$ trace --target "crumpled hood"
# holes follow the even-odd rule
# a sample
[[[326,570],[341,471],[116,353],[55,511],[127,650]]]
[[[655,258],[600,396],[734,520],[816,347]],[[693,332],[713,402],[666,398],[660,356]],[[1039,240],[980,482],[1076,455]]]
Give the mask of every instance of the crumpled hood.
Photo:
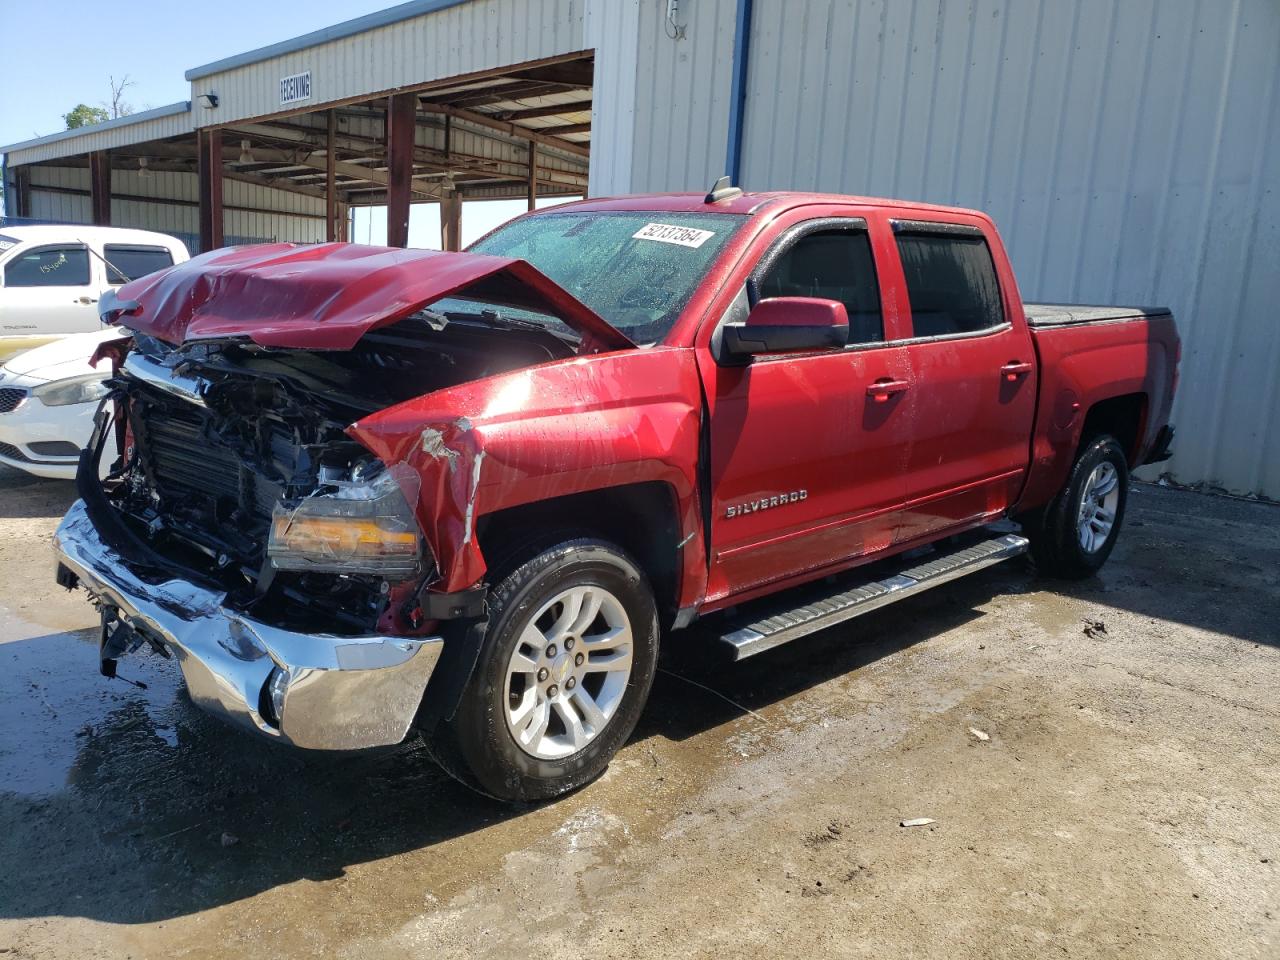
[[[478,297],[493,303],[541,311],[560,317],[594,347],[612,349],[634,346],[628,338],[524,260],[469,253],[377,247],[340,243],[305,245],[278,243],[216,250],[121,286],[116,303],[135,300],[140,307],[119,318],[127,327],[175,344],[198,339],[244,336],[263,346],[329,350],[350,350],[367,331],[397,322],[438,299],[455,294]]]

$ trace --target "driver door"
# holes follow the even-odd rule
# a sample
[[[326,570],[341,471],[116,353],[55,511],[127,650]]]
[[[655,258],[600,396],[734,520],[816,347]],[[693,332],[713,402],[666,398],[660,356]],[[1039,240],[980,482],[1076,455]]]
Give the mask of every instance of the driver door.
[[[765,297],[795,296],[834,299],[845,303],[850,323],[849,346],[843,349],[760,356],[740,367],[717,365],[708,385],[711,498],[711,558],[707,600],[742,599],[780,581],[801,580],[884,549],[894,543],[905,496],[904,472],[910,447],[910,395],[903,388],[911,369],[905,348],[886,345],[885,320],[868,222],[854,217],[829,217],[795,224],[766,252],[727,318],[742,319],[749,305]],[[878,391],[877,382],[893,381],[897,388]]]

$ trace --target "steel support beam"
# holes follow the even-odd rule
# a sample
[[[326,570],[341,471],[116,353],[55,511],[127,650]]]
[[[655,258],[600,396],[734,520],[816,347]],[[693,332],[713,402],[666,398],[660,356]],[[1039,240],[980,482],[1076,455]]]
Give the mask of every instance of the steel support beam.
[[[199,237],[201,253],[223,247],[224,225],[222,137],[221,129],[198,130]]]
[[[516,121],[525,119],[540,118],[586,112],[590,112],[592,107],[592,101],[588,99],[569,103],[564,103],[507,111],[501,111],[492,115],[497,119],[509,121]]]
[[[32,214],[30,170],[28,166],[23,165],[15,167],[14,176],[16,198],[16,205],[15,216],[22,218],[29,218]]]
[[[497,120],[488,115],[450,106],[435,104],[423,104],[424,112],[450,116],[463,121],[500,132],[514,138],[535,142],[552,149],[583,157],[590,157],[590,149],[589,145],[575,143],[554,137],[545,136],[530,128],[513,123]]]
[[[386,128],[388,173],[387,246],[406,247],[408,242],[416,124],[417,94],[407,93],[389,96]]]
[[[326,113],[327,119],[326,142],[325,198],[326,206],[326,240],[331,243],[339,239],[338,209],[339,203],[336,185],[336,161],[335,144],[337,128],[337,117],[335,109],[329,109]]]
[[[111,222],[111,166],[109,154],[105,151],[94,151],[89,154],[90,175],[91,218],[94,225],[109,226]]]
[[[462,197],[456,190],[447,194],[440,202],[440,211],[442,238],[442,248],[446,251],[460,251],[460,240],[462,205]]]
[[[536,209],[537,189],[537,146],[536,142],[529,142],[529,157],[527,183],[528,201],[527,210],[532,211]]]

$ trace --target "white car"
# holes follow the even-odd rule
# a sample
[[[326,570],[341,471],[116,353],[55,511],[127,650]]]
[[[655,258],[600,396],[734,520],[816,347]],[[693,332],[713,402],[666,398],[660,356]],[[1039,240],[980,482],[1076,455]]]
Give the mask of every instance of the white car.
[[[103,383],[110,374],[110,360],[103,359],[96,370],[88,361],[100,343],[126,335],[120,328],[106,327],[91,333],[71,335],[17,355],[0,367],[0,462],[43,478],[72,479],[76,474],[80,451],[90,438],[95,413],[107,389]],[[103,455],[104,464],[113,458]]]
[[[65,334],[99,331],[98,301],[103,293],[132,279],[190,259],[184,244],[172,236],[143,230],[63,224],[59,225],[17,225],[0,227],[0,359]]]

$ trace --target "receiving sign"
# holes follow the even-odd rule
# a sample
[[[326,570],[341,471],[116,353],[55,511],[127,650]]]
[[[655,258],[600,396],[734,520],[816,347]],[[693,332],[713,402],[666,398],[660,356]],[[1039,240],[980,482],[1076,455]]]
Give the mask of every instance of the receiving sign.
[[[311,95],[311,75],[310,70],[302,73],[281,78],[279,82],[280,92],[280,104],[285,105],[310,99]]]

